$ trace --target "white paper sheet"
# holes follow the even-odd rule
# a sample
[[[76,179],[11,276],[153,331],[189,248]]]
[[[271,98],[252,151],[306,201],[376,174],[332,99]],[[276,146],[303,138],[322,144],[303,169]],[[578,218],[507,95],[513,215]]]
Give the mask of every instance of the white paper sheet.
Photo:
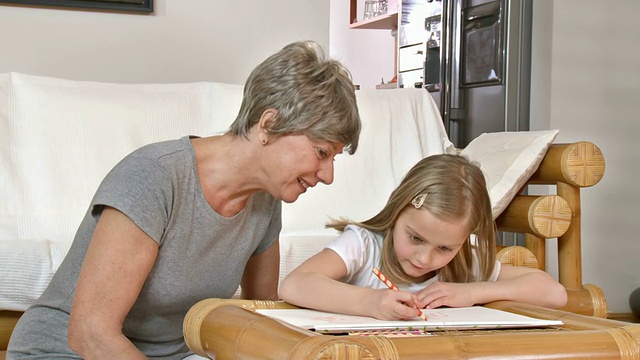
[[[367,317],[331,313],[305,309],[279,309],[257,310],[258,313],[304,328],[324,333],[338,333],[361,330],[412,329],[417,329],[427,331],[485,329],[542,327],[560,326],[564,323],[559,320],[550,320],[534,318],[504,311],[480,306],[473,307],[429,309],[422,310],[427,317],[426,321],[420,319],[401,321],[388,321]]]

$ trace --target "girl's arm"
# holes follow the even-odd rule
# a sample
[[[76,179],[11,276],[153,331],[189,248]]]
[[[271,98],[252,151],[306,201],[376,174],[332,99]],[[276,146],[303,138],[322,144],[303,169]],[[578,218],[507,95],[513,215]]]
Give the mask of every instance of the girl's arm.
[[[156,259],[158,251],[158,244],[133,223],[126,215],[112,208],[105,207],[98,222],[84,260],[79,276],[69,319],[68,340],[69,347],[83,358],[90,359],[111,359],[147,359],[122,332],[123,322],[135,302],[142,287]]]
[[[409,319],[418,316],[418,310],[413,306],[414,302],[413,294],[407,292],[384,289],[374,289],[347,284],[337,280],[347,274],[347,269],[341,257],[331,249],[325,249],[319,253],[311,257],[294,270],[285,278],[280,287],[280,296],[284,301],[301,307],[310,308],[322,311],[373,317],[380,319]]]
[[[418,307],[435,308],[442,306],[459,307],[487,303],[500,300],[508,300],[551,308],[563,307],[567,301],[566,289],[548,274],[542,270],[502,264],[497,281],[478,282],[462,284],[438,282],[427,287],[416,294],[418,299]]]

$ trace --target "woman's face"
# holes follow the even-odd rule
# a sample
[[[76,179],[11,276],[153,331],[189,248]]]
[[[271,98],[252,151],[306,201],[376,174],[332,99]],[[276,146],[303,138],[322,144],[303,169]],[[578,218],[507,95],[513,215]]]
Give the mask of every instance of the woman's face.
[[[436,217],[429,211],[424,208],[417,209],[409,205],[399,216],[396,222],[393,234],[395,254],[405,273],[414,278],[414,282],[421,282],[426,280],[426,275],[445,266],[453,259],[469,236],[468,227],[464,221],[448,222]]]
[[[286,135],[274,138],[270,149],[274,155],[270,172],[270,193],[275,197],[289,203],[293,202],[303,193],[320,182],[328,185],[334,181],[334,160],[336,155],[342,153],[345,144],[325,141],[313,141],[304,135]]]

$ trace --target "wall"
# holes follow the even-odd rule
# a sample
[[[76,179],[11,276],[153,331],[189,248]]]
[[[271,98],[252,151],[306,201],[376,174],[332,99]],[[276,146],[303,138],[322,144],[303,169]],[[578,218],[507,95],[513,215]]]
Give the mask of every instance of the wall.
[[[206,80],[242,84],[254,66],[290,41],[312,39],[329,48],[329,3],[325,0],[281,0],[276,3],[268,1],[155,0],[153,15],[135,15],[35,7],[0,5],[0,43],[3,47],[0,53],[0,72],[12,71],[74,79],[133,83],[138,82],[185,82]]]
[[[560,129],[559,141],[587,140],[597,144],[604,153],[606,168],[603,180],[594,187],[582,190],[583,282],[596,284],[603,289],[611,312],[630,312],[628,300],[631,291],[640,286],[640,190],[636,180],[640,177],[640,122],[637,117],[640,112],[640,30],[637,25],[637,15],[640,11],[640,3],[636,0],[620,0],[604,2],[595,0],[535,0],[552,4],[551,54],[537,54],[542,58],[550,57],[550,65],[549,86],[535,89],[535,93],[549,95],[548,116],[550,127]]]
[[[349,0],[330,0],[330,12],[331,16],[330,33],[330,51],[332,55],[343,62],[346,67],[350,69],[355,83],[360,85],[361,89],[375,89],[376,85],[383,81],[388,82],[395,76],[394,63],[394,54],[395,42],[390,30],[349,29]],[[358,4],[358,19],[362,19],[364,7],[364,0],[360,0]]]
[[[288,42],[306,39],[315,40],[327,47],[332,55],[342,61],[351,71],[355,82],[363,88],[373,89],[381,80],[388,81],[394,76],[394,41],[389,30],[349,30],[349,0],[280,0],[275,7],[272,2],[254,0],[241,2],[225,1],[181,0],[177,1],[154,0],[154,15],[135,15],[35,7],[0,5],[0,43],[4,44],[0,58],[0,72],[13,71],[74,79],[131,83],[138,82],[182,82],[208,80],[241,84],[255,65]],[[358,9],[362,18],[363,0]]]

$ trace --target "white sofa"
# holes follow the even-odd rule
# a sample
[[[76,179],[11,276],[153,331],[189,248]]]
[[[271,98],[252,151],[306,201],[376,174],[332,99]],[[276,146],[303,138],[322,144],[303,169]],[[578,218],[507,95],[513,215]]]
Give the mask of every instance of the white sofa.
[[[210,82],[179,84],[111,84],[59,79],[15,73],[0,74],[0,310],[23,311],[38,297],[63,259],[98,184],[115,163],[132,150],[148,143],[182,136],[187,134],[205,136],[225,131],[234,119],[242,99],[242,86]],[[319,186],[300,197],[296,203],[283,205],[283,226],[281,238],[282,265],[281,276],[286,275],[293,267],[321,248],[336,233],[323,227],[329,217],[345,216],[362,219],[377,212],[406,171],[421,158],[430,154],[455,151],[446,135],[436,108],[428,93],[414,89],[388,91],[358,91],[357,95],[363,126],[359,149],[355,155],[340,155],[335,163],[335,182],[329,186]]]
[[[114,84],[68,80],[14,73],[0,74],[0,359],[17,318],[43,291],[64,257],[95,190],[105,174],[125,155],[142,145],[189,134],[203,136],[224,132],[235,118],[242,96],[242,85],[208,82],[173,84]],[[353,155],[340,155],[335,163],[335,179],[333,185],[316,187],[291,204],[283,204],[283,228],[281,234],[281,278],[337,235],[323,226],[331,217],[367,218],[379,211],[408,169],[420,159],[431,154],[457,151],[448,139],[438,111],[429,93],[419,89],[357,90],[357,99],[363,125],[358,152]],[[544,259],[544,237],[564,237],[565,256],[559,258],[560,280],[571,291],[567,311],[606,316],[606,300],[596,286],[582,287],[580,255],[580,187],[596,185],[604,171],[604,160],[597,146],[586,142],[550,146],[558,132],[548,131],[482,134],[461,152],[480,164],[486,175],[494,216],[505,230],[531,233],[541,242],[532,243]],[[554,184],[563,182],[562,190],[571,205],[559,198],[523,197],[518,194],[531,177],[536,183]],[[515,252],[518,262],[528,260]]]

